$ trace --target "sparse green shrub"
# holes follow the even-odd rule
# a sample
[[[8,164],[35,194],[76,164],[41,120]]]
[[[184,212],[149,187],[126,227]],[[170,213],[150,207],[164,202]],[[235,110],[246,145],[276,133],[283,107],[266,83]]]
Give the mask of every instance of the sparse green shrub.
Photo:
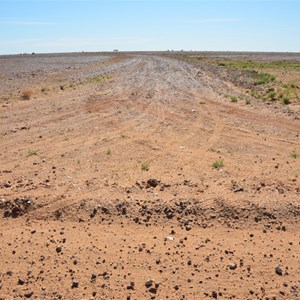
[[[295,149],[290,155],[292,158],[297,159],[299,156],[300,158],[300,155],[299,154],[295,152]]]
[[[219,66],[228,67],[241,70],[244,69],[250,70],[257,69],[266,69],[285,70],[289,70],[300,71],[300,63],[298,62],[286,61],[278,61],[266,62],[247,60],[224,60],[222,61],[218,59],[216,60],[212,60],[211,62]]]
[[[104,81],[108,81],[112,79],[112,76],[110,75],[100,75],[92,77],[91,77],[87,79],[87,83],[100,83]]]
[[[276,100],[277,93],[275,92],[277,91],[272,91],[270,92],[266,95],[269,100],[274,101]]]
[[[261,73],[255,72],[257,77],[256,83],[257,85],[264,84],[268,83],[273,82],[276,80],[275,76],[268,73]]]
[[[28,149],[27,153],[27,157],[38,155],[38,150],[34,149]]]
[[[223,160],[217,160],[219,161],[215,161],[212,166],[214,167],[212,168],[218,169],[224,166],[224,164]]]
[[[42,93],[46,93],[50,91],[51,90],[47,87],[42,87],[41,90]]]
[[[230,96],[231,102],[236,103],[238,100],[239,99],[235,96],[231,96],[231,98]]]
[[[111,149],[107,149],[106,153],[109,157],[110,156],[112,152],[111,153]]]
[[[284,96],[282,99],[282,104],[286,105],[290,104],[290,100],[288,96]]]
[[[150,163],[149,162],[145,162],[141,164],[141,170],[146,171],[148,171],[150,167]]]

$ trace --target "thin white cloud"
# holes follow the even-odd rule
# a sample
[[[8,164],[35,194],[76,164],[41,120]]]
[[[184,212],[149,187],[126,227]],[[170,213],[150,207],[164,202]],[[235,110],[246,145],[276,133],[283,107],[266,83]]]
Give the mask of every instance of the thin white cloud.
[[[42,21],[24,20],[0,20],[0,24],[7,25],[40,25],[55,25],[58,23]]]

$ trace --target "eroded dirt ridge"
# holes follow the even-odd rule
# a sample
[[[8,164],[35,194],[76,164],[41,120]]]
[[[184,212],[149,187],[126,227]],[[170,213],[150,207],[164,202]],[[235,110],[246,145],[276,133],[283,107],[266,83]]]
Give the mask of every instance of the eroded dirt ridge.
[[[86,54],[81,62],[81,55],[69,57],[64,67],[58,68],[49,56],[49,75],[45,66],[47,56],[42,59],[28,58],[21,73],[7,85],[9,70],[12,56],[7,63],[1,80],[3,94],[0,119],[1,152],[0,183],[1,241],[0,298],[69,299],[299,299],[299,276],[300,158],[299,121],[297,114],[253,100],[250,105],[231,101],[227,94],[244,94],[244,85],[225,79],[222,69],[209,68],[207,62],[195,62],[177,55],[129,54],[99,56]],[[28,101],[19,97],[22,88],[31,88],[32,95]]]

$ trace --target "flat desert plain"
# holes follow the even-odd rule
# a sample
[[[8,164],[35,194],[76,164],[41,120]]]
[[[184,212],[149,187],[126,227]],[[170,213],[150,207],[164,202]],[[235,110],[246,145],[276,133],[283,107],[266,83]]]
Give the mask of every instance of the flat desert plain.
[[[119,300],[148,299],[174,300],[207,299],[265,300],[300,299],[300,54],[267,53],[175,52],[145,53],[85,53],[0,56],[0,299],[115,299]]]

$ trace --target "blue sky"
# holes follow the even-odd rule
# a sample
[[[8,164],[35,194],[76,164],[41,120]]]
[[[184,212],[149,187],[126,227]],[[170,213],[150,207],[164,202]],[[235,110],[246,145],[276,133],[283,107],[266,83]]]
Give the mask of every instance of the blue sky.
[[[58,0],[54,1],[38,0],[33,1],[19,0],[0,0],[0,54],[42,52],[108,51],[116,49],[127,51],[142,50],[174,50],[229,51],[283,51],[300,52],[300,0],[237,0],[233,1],[219,0],[185,0],[180,1],[166,0],[97,0]]]

